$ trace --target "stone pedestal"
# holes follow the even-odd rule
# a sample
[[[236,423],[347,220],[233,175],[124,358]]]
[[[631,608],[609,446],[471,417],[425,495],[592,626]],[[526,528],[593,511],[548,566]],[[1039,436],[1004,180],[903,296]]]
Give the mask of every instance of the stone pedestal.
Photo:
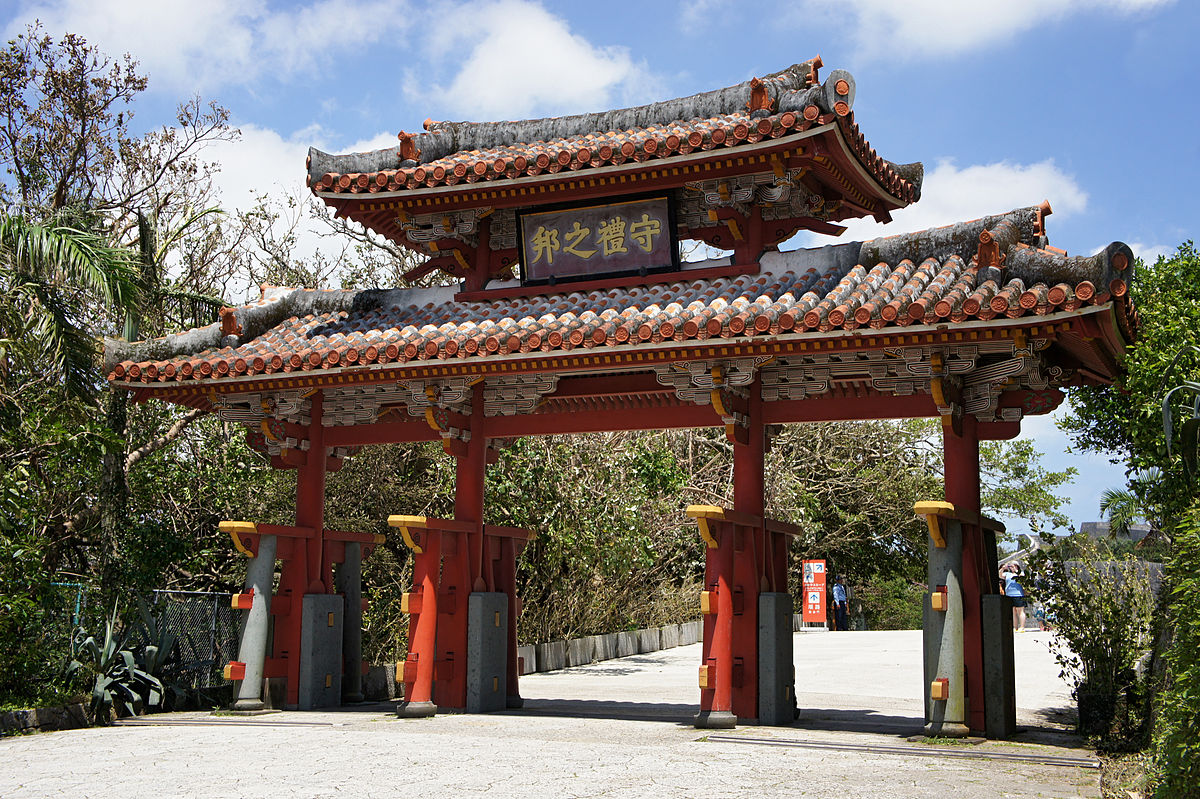
[[[795,697],[792,624],[793,605],[791,595],[783,592],[765,592],[758,595],[758,641],[758,722],[763,725],[788,726],[795,720]]]
[[[342,649],[344,600],[341,596],[333,594],[308,594],[303,597],[300,645],[299,686],[299,710],[340,706],[342,694]]]
[[[480,713],[506,709],[507,704],[508,620],[508,595],[500,592],[472,592],[468,601],[468,635],[466,677],[467,686],[466,709],[468,713]]]

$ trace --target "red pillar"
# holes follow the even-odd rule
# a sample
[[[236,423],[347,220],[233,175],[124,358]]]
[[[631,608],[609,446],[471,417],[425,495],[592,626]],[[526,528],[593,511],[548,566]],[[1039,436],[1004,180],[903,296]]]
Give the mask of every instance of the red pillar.
[[[405,702],[414,705],[428,706],[432,701],[435,676],[436,641],[438,605],[437,598],[441,557],[441,532],[431,531],[425,534],[423,552],[414,556],[414,570],[413,581],[420,595],[420,612],[410,615],[409,650],[403,673],[405,685]]]
[[[982,578],[980,566],[985,556],[981,529],[976,525],[963,524],[962,584],[964,661],[966,673],[967,721],[972,732],[982,732],[985,728],[981,597],[988,589]],[[979,462],[979,441],[976,418],[964,413],[961,436],[944,428],[944,463],[946,500],[959,509],[978,514],[981,508],[981,496]]]
[[[331,563],[324,556],[322,534],[323,527],[326,460],[322,420],[322,391],[316,391],[311,400],[309,435],[310,448],[305,455],[304,465],[299,467],[297,477],[296,526],[316,529],[316,535],[308,539],[292,539],[291,557],[284,560],[277,596],[286,597],[288,612],[276,618],[273,650],[273,657],[287,662],[287,705],[297,705],[299,699],[300,635],[303,596],[308,593],[329,593],[332,589]]]
[[[735,596],[740,595],[740,607],[734,609],[733,652],[733,714],[743,719],[756,718],[758,714],[758,666],[757,662],[758,634],[758,595],[767,555],[764,529],[760,526],[756,528],[740,528],[736,537],[734,551]],[[734,446],[734,510],[762,518],[765,508],[764,483],[764,433],[760,384],[758,378],[749,386],[750,394],[748,409],[748,444]]]
[[[517,652],[518,641],[517,632],[519,613],[519,600],[516,594],[516,569],[515,562],[517,546],[513,538],[505,537],[499,540],[500,554],[497,566],[496,590],[506,592],[508,600],[507,638],[508,642],[507,663],[507,707],[521,707],[523,703],[520,696],[519,685],[519,668]]]
[[[715,613],[706,614],[703,621],[702,666],[708,670],[708,684],[701,689],[700,710],[697,727],[733,727],[732,711],[733,707],[734,587],[734,560],[735,528],[729,524],[719,524],[714,521],[709,523],[719,543],[716,549],[706,549],[706,567],[705,586],[707,591],[715,591],[716,601]]]
[[[465,453],[456,459],[455,520],[472,522],[474,526],[472,533],[455,533],[456,543],[454,554],[445,553],[442,584],[447,599],[439,623],[437,648],[439,661],[445,662],[446,679],[438,681],[435,690],[435,702],[440,708],[466,708],[466,666],[468,627],[468,600],[471,592],[487,590],[488,581],[484,576],[483,510],[486,466],[486,438],[483,428],[483,394],[481,384],[475,387],[472,400],[470,440],[466,442]]]

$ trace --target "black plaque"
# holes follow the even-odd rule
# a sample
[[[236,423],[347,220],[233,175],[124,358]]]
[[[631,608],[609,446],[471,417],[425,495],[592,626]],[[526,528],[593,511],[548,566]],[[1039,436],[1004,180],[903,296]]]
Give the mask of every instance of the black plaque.
[[[566,208],[526,213],[520,216],[522,270],[525,283],[537,283],[584,279],[668,269],[676,266],[677,250],[670,203],[666,196],[600,205]]]

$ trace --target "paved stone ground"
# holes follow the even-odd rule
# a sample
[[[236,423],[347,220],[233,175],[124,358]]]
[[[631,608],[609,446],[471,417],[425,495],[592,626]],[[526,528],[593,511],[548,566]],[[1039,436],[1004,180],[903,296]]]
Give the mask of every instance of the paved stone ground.
[[[1093,756],[1055,724],[1070,698],[1046,649],[1047,635],[1034,632],[1017,637],[1019,721],[1032,726],[1017,741],[940,747],[906,741],[921,728],[920,633],[911,632],[797,634],[795,647],[803,718],[790,728],[744,727],[712,735],[691,727],[699,647],[690,646],[522,679],[526,709],[482,716],[446,715],[424,720],[399,720],[382,704],[335,712],[283,713],[250,718],[222,717],[196,713],[163,715],[111,728],[34,735],[0,741],[0,797],[70,796],[97,799],[144,797],[393,797],[397,796],[580,797],[670,796],[693,797],[972,797],[1099,797],[1099,772],[1083,765]]]

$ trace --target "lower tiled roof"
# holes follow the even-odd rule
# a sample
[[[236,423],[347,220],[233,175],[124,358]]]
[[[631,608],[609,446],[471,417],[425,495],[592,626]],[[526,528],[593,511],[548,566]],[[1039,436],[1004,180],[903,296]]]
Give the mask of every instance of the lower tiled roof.
[[[144,343],[108,342],[109,379],[124,382],[176,382],[391,363],[504,357],[512,354],[762,336],[819,337],[832,331],[873,331],[907,326],[1017,320],[1114,302],[1127,333],[1134,320],[1125,298],[1133,263],[1130,248],[1118,242],[1089,258],[1072,258],[1046,247],[1044,237],[1028,223],[1038,209],[1021,209],[1008,214],[903,236],[763,256],[759,274],[689,281],[686,270],[676,280],[651,286],[572,292],[566,287],[556,294],[482,302],[457,302],[447,288],[398,292],[329,292],[273,288],[256,304],[233,310],[225,329],[210,328]],[[999,245],[992,251],[981,249],[980,236]]]

